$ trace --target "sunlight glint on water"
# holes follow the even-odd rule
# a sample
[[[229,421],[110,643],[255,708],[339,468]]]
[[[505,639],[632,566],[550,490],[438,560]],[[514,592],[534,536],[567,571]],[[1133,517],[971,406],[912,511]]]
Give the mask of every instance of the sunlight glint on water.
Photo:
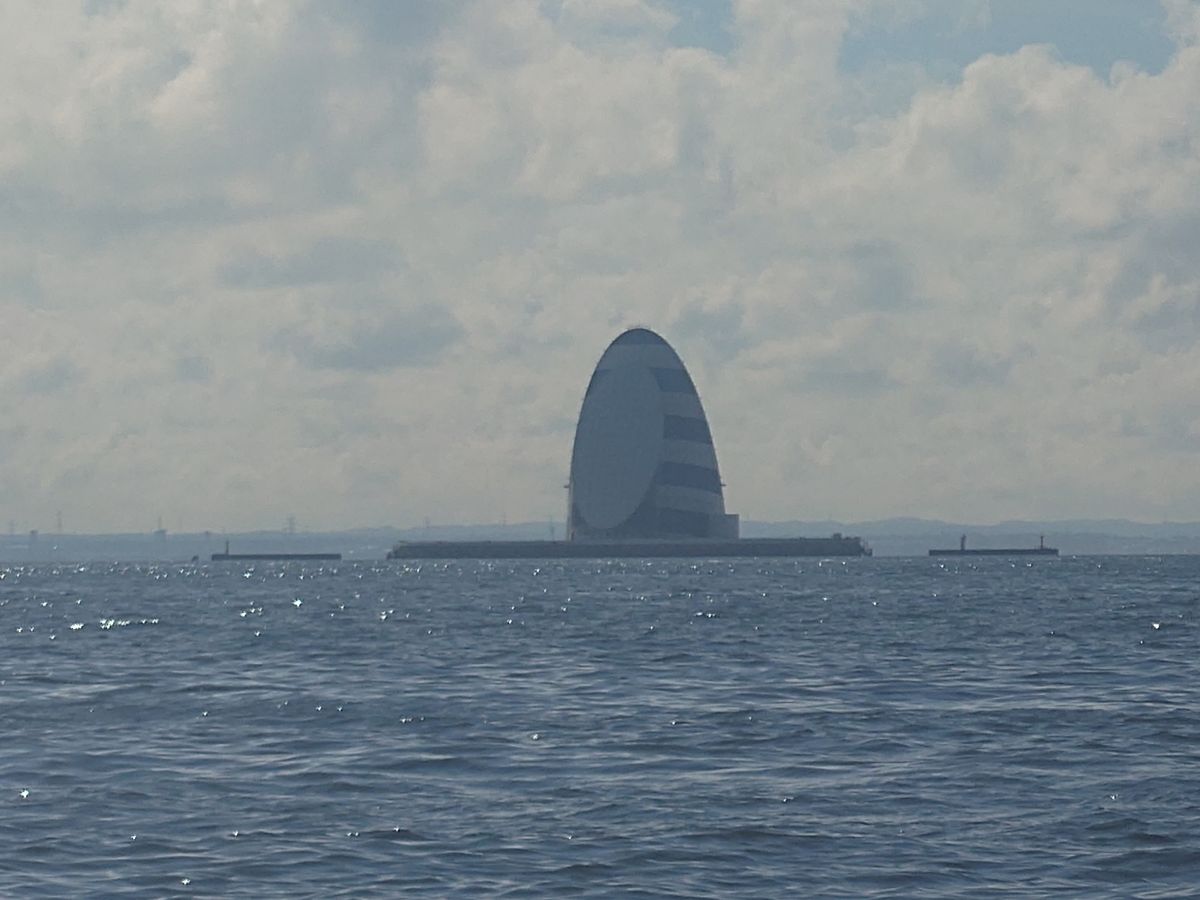
[[[1184,557],[955,562],[921,560],[356,564],[41,566],[0,569],[0,895],[263,896],[621,895],[640,891],[691,896],[987,896],[998,890],[1119,897],[1191,891],[1199,859],[1194,830],[1200,814],[1200,678],[1196,624],[1200,561]]]

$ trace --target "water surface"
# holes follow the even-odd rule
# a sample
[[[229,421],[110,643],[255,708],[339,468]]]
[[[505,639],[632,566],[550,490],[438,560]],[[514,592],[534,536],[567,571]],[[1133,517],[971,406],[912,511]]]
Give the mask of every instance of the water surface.
[[[1095,558],[1018,560],[897,559],[363,564],[67,565],[0,568],[0,896],[688,896],[984,897],[1003,890],[1029,895],[1163,897],[1194,891],[1200,877],[1200,769],[1199,558]]]

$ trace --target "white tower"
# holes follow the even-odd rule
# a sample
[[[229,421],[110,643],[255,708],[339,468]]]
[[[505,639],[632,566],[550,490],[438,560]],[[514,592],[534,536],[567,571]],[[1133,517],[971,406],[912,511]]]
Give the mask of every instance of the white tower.
[[[601,356],[585,392],[572,452],[568,506],[568,538],[573,539],[634,539],[737,538],[738,517],[725,513],[723,491],[712,438],[696,388],[678,355],[657,333],[637,327],[618,336]]]

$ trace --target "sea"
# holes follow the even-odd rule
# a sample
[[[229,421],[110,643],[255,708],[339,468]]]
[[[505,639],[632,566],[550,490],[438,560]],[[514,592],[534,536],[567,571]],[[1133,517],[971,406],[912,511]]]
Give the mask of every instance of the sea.
[[[1200,556],[1025,558],[149,564],[103,562],[0,565],[0,897],[993,897],[1200,897]]]

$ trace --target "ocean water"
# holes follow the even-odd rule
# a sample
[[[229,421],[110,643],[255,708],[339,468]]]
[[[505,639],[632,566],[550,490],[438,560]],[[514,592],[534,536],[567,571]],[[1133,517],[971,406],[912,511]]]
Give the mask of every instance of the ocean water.
[[[0,896],[476,897],[983,897],[1006,891],[1027,896],[1162,897],[1200,895],[1200,557],[1019,559],[897,559],[375,564],[79,565],[0,567]]]

